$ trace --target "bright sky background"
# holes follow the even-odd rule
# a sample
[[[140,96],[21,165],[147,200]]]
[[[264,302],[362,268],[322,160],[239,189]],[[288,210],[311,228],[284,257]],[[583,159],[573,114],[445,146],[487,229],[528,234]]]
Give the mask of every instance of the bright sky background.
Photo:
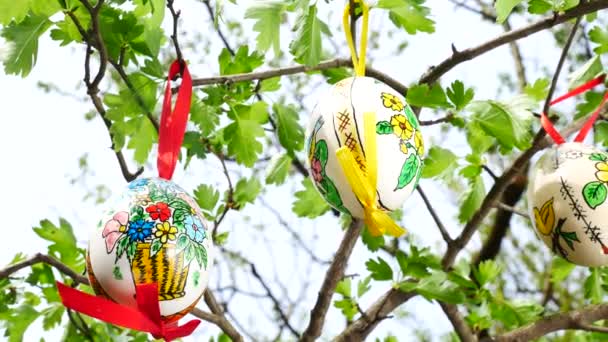
[[[5,216],[3,237],[0,241],[0,264],[7,264],[18,251],[30,254],[46,249],[46,243],[35,235],[30,229],[46,218],[56,223],[63,216],[72,224],[79,240],[85,246],[88,232],[98,222],[100,209],[91,200],[83,201],[86,190],[82,184],[70,184],[70,179],[79,175],[78,158],[87,152],[92,173],[86,180],[88,188],[102,184],[119,193],[125,184],[110,146],[110,140],[102,120],[84,121],[84,114],[93,107],[87,102],[83,103],[71,97],[45,93],[36,86],[38,81],[51,82],[79,99],[87,95],[81,85],[84,47],[61,48],[47,37],[40,42],[38,63],[27,79],[0,74],[0,89],[3,111],[0,126],[0,190],[0,207]],[[432,1],[432,11],[437,33],[431,37],[423,34],[408,37],[409,45],[402,56],[394,56],[390,40],[382,40],[380,49],[370,51],[374,67],[407,84],[415,81],[431,64],[439,62],[450,55],[452,42],[459,49],[474,46],[501,33],[500,28],[481,21],[476,15],[460,10],[445,1]],[[274,247],[272,251],[255,250],[257,229],[240,218],[248,214],[255,224],[265,214],[251,206],[242,213],[232,212],[223,227],[231,231],[230,249],[239,251],[255,262],[262,274],[271,277],[275,269],[279,272],[292,272],[296,280],[306,274],[306,264],[296,269],[282,257],[291,253],[290,236],[279,227],[268,227],[278,233],[266,234]],[[446,86],[455,78],[476,89],[476,99],[494,98],[498,84],[497,73],[514,71],[508,47],[504,46],[470,62],[461,64],[441,82]],[[271,187],[265,200],[285,215],[303,235],[312,238],[318,234],[319,238],[313,247],[323,257],[329,258],[338,245],[342,234],[329,216],[313,221],[298,221],[290,211],[292,193]],[[421,246],[442,247],[438,232],[418,195],[414,194],[406,204],[405,223]],[[528,62],[528,77],[532,82],[540,72],[535,67],[540,61],[554,65],[559,57],[551,38],[546,32],[522,40],[522,51]],[[423,325],[432,329],[436,337],[452,328],[438,306],[418,297],[402,307],[413,314],[409,326]],[[217,161],[209,158],[203,163],[193,163],[187,175],[178,167],[174,180],[189,191],[201,183],[222,182]],[[217,42],[203,5],[194,1],[180,1],[176,3],[182,10],[182,32],[201,32]],[[426,180],[422,180],[422,185],[454,236],[460,227],[454,219],[456,211],[448,205],[456,200]],[[391,332],[407,342],[409,333],[401,320],[383,321],[372,336],[379,337]],[[371,256],[359,241],[346,273],[368,275],[363,263]],[[216,57],[221,47],[214,44],[208,65],[191,67],[194,77],[217,76]],[[255,311],[247,309],[256,302],[243,300],[230,307],[242,323],[255,319]],[[336,309],[328,317],[325,331],[331,336],[343,329],[343,319]],[[308,276],[312,284],[306,298],[311,308],[324,275],[325,271]],[[199,329],[200,334],[187,340],[205,341],[218,331],[205,321]],[[388,283],[375,285],[376,290],[366,295],[361,304],[364,309],[387,289]],[[376,9],[371,15],[372,27],[391,25],[384,13]],[[440,131],[435,127],[423,129],[429,148]],[[226,15],[242,18],[244,6],[234,7],[226,3]],[[460,142],[448,141],[447,147],[463,156],[468,149]],[[336,13],[340,12],[343,1],[334,1],[329,4],[320,1],[320,8],[330,8]],[[43,333],[39,324],[26,336],[25,341],[36,341]],[[327,87],[323,86],[309,95],[311,108],[317,95]],[[424,109],[421,119],[430,119],[434,114]],[[155,175],[152,162],[143,175]],[[336,40],[342,44],[342,32],[335,31]],[[336,17],[330,24],[336,28],[340,19]],[[512,27],[520,27],[526,23],[514,22]],[[343,49],[342,57],[347,57],[347,49]],[[134,162],[129,161],[131,169],[135,170]],[[207,309],[202,300],[199,307]],[[249,21],[243,21],[249,27],[253,24]],[[308,113],[302,113],[305,122]],[[213,271],[211,278],[219,276]],[[267,305],[269,318],[271,306]],[[53,340],[47,332],[47,340]],[[295,323],[300,317],[292,318]]]

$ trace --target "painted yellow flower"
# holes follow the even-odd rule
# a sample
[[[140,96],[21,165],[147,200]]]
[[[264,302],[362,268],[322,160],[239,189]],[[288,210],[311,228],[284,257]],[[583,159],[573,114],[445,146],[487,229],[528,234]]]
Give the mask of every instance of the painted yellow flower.
[[[595,164],[596,169],[598,170],[595,174],[597,179],[602,182],[608,182],[608,163],[606,162],[599,162]]]
[[[424,141],[423,141],[421,132],[417,130],[415,133],[414,138],[414,143],[419,156],[422,157],[424,154]]]
[[[537,230],[544,235],[550,235],[554,227],[555,221],[555,215],[553,207],[553,197],[551,199],[543,204],[540,210],[535,207],[534,210],[534,216]]]
[[[400,143],[400,148],[401,152],[407,155],[408,153],[408,147],[405,141],[403,140],[401,140]]]
[[[404,106],[401,100],[396,96],[392,94],[384,92],[381,92],[381,97],[383,101],[383,105],[386,107],[398,112],[402,112],[404,108]]]
[[[155,236],[160,239],[162,243],[166,243],[169,240],[175,240],[176,236],[175,233],[177,233],[177,229],[175,226],[171,226],[168,221],[163,222],[156,225],[156,229]]]
[[[413,127],[405,116],[401,114],[398,114],[391,117],[390,123],[393,128],[393,132],[402,140],[408,140],[412,137],[413,131]]]

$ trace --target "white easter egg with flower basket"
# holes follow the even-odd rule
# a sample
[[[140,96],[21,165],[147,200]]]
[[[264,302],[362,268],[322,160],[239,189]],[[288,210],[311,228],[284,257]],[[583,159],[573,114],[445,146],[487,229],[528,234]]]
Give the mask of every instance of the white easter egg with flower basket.
[[[198,205],[187,193],[173,182],[159,178],[144,178],[131,182],[125,192],[111,202],[110,208],[106,211],[97,228],[91,232],[87,256],[87,270],[91,285],[96,294],[128,306],[137,307],[135,297],[135,285],[154,283],[158,284],[158,295],[161,317],[168,322],[176,321],[193,309],[203,294],[208,280],[209,269],[213,262],[213,244],[205,221]]]
[[[352,189],[336,156],[336,151],[346,145],[362,173],[366,173],[366,150],[363,113],[375,113],[375,121],[377,164],[377,207],[383,210],[389,212],[400,208],[415,188],[419,180],[424,152],[424,145],[418,121],[412,110],[398,92],[380,81],[367,77],[351,77],[336,83],[333,87],[323,94],[313,110],[307,132],[306,146],[307,150],[307,163],[311,177],[317,189],[329,204],[335,209],[358,218],[364,218],[364,209]]]

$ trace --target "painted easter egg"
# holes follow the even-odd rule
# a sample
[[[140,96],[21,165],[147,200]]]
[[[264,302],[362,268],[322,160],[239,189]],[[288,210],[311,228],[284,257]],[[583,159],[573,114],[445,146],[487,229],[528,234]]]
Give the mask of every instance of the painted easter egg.
[[[529,211],[537,234],[554,253],[575,264],[586,266],[599,266],[608,264],[608,202],[606,201],[608,193],[608,154],[594,147],[575,142],[562,144],[548,150],[538,161],[531,171],[528,193]]]
[[[307,156],[307,165],[312,179],[318,191],[333,208],[359,218],[363,218],[364,210],[352,190],[336,156],[336,151],[345,145],[351,152],[361,172],[366,173],[363,115],[370,112],[376,114],[377,174],[377,206],[386,211],[399,209],[415,188],[419,180],[424,152],[424,145],[417,118],[402,96],[397,91],[377,80],[367,77],[351,77],[336,83],[331,89],[324,93],[312,112],[306,140]]]
[[[107,298],[124,305],[136,307],[135,284],[157,283],[159,292],[158,296],[161,315],[166,322],[177,320],[191,311],[204,293],[213,259],[212,240],[200,209],[195,201],[182,189],[172,182],[158,178],[143,178],[129,183],[127,190],[112,201],[97,227],[90,235],[87,257],[87,270],[91,285],[96,294]]]

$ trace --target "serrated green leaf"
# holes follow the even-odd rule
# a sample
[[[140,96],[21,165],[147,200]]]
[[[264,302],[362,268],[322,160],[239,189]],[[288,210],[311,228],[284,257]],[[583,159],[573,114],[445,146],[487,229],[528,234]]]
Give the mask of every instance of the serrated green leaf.
[[[604,30],[601,26],[594,26],[589,32],[589,39],[597,45],[593,50],[598,54],[602,54],[608,52],[608,30]]]
[[[59,325],[61,322],[62,317],[65,311],[64,307],[61,303],[57,303],[52,305],[41,311],[41,313],[44,317],[43,322],[43,329],[46,331],[50,330]]]
[[[146,162],[154,144],[157,140],[157,132],[152,124],[149,119],[143,117],[139,120],[140,124],[139,127],[135,133],[130,137],[129,142],[127,147],[134,150],[134,160],[141,165],[142,165]]]
[[[463,82],[459,80],[455,80],[447,90],[447,95],[450,100],[457,110],[462,110],[471,102],[474,97],[474,89],[470,88],[465,89]]]
[[[516,6],[520,4],[523,0],[496,0],[496,1],[494,5],[496,10],[497,18],[497,22],[502,24],[507,18]]]
[[[4,69],[7,74],[21,75],[23,78],[29,74],[36,62],[38,54],[38,41],[41,35],[49,28],[52,23],[47,16],[35,15],[28,15],[25,19],[18,23],[14,22],[2,29],[1,35],[10,45],[8,56],[3,61],[4,65]]]
[[[13,310],[10,310],[10,318],[5,321],[6,335],[8,338],[8,342],[19,342],[23,341],[23,336],[28,327],[40,316],[40,313],[34,309],[31,305],[24,304]]]
[[[608,122],[601,121],[601,122],[596,123],[594,127],[594,141],[596,144],[601,143],[604,147],[608,147]]]
[[[603,98],[603,93],[590,91],[584,94],[584,101],[577,104],[576,107],[576,113],[574,117],[575,120],[579,119],[586,116],[590,114],[596,110],[600,104]]]
[[[266,176],[266,184],[275,184],[279,185],[284,183],[289,173],[290,167],[292,162],[292,158],[286,154],[281,154],[273,157],[270,162],[267,169]]]
[[[474,269],[474,273],[475,277],[480,285],[482,286],[492,281],[499,275],[501,271],[501,267],[492,260],[485,260],[480,263],[477,269]]]
[[[260,92],[270,92],[279,90],[281,88],[280,77],[272,77],[274,78],[265,79],[260,82]]]
[[[315,218],[322,215],[327,212],[330,208],[329,206],[321,196],[314,186],[310,179],[306,178],[302,182],[304,189],[296,192],[294,195],[296,199],[292,207],[293,212],[298,216],[301,217]]]
[[[304,129],[298,122],[298,111],[292,106],[285,106],[278,103],[273,104],[273,113],[276,119],[277,129],[277,135],[282,146],[285,147],[289,154],[293,155],[294,153],[303,149],[304,143]]]
[[[446,95],[443,89],[439,84],[435,84],[430,87],[426,84],[418,85],[410,87],[407,93],[406,100],[409,105],[421,107],[438,108],[448,108],[452,106],[447,100]]]
[[[345,278],[338,282],[335,292],[345,297],[352,297],[351,291],[352,283],[352,282],[350,277],[345,277]]]
[[[430,17],[430,9],[422,5],[426,1],[414,0],[379,0],[376,7],[389,10],[389,17],[395,26],[405,29],[407,33],[412,34],[419,32],[433,33],[435,30],[435,22]]]
[[[286,5],[281,1],[257,1],[253,6],[248,8],[245,13],[245,18],[251,19],[255,19],[256,21],[253,27],[254,31],[258,32],[256,40],[257,42],[257,50],[261,52],[265,52],[273,46],[275,57],[280,56],[280,32],[281,18]]]
[[[550,80],[546,78],[541,78],[536,80],[533,84],[528,84],[525,86],[524,93],[530,97],[537,101],[542,101],[546,99],[548,92],[550,84]]]
[[[467,109],[473,113],[472,118],[475,123],[479,125],[487,135],[494,137],[504,149],[509,150],[515,147],[521,150],[525,150],[531,145],[532,139],[532,134],[531,130],[533,119],[533,115],[531,111],[537,106],[536,102],[526,96],[518,96],[508,101],[500,102],[491,100],[485,101],[477,101],[468,106]]]
[[[422,169],[422,178],[431,178],[435,177],[440,176],[447,172],[453,171],[457,166],[458,157],[453,153],[449,150],[436,146],[432,146],[429,151],[427,155],[424,160],[424,165]]]
[[[359,281],[357,285],[357,295],[359,298],[361,297],[371,289],[370,283],[371,281],[371,277],[369,276]]]
[[[334,307],[339,308],[343,314],[349,321],[353,319],[354,317],[358,312],[358,310],[356,304],[353,300],[349,298],[344,298],[346,299],[338,300],[334,301]]]
[[[297,61],[303,64],[310,66],[318,64],[320,62],[322,53],[322,34],[331,35],[329,28],[326,24],[317,17],[317,5],[310,5],[308,9],[301,14],[295,25],[296,36],[290,45],[290,51]]]
[[[600,58],[596,55],[588,61],[582,66],[570,74],[568,78],[569,80],[568,88],[573,89],[580,86],[594,78],[603,73],[603,66]]]
[[[251,168],[258,159],[258,154],[263,151],[263,146],[257,139],[265,135],[262,124],[269,120],[265,102],[259,102],[251,106],[236,105],[229,115],[234,121],[224,129],[224,138],[227,142],[229,154],[235,156],[237,162]]]
[[[212,187],[211,185],[202,184],[194,191],[194,195],[197,203],[201,209],[208,212],[212,212],[216,205],[219,199],[220,194],[218,190]]]
[[[372,236],[367,226],[364,226],[361,233],[362,239],[362,241],[367,248],[371,251],[374,252],[380,249],[380,247],[384,246],[385,244],[385,239],[383,235],[376,236]]]
[[[550,1],[546,0],[530,0],[528,4],[528,12],[532,14],[543,14],[547,12],[553,8],[553,4]]]
[[[33,228],[34,232],[43,239],[53,243],[49,247],[49,253],[54,256],[58,257],[60,261],[61,261],[74,269],[78,269],[82,267],[83,259],[82,255],[76,244],[76,239],[71,226],[65,219],[60,218],[59,222],[59,226],[54,225],[51,221],[47,220],[40,221],[40,227]]]
[[[0,0],[0,24],[4,26],[8,25],[13,21],[18,24],[26,17],[29,11],[32,4],[33,0],[22,0],[18,1],[4,0]]]
[[[471,181],[470,180],[469,189],[464,195],[458,218],[460,222],[467,222],[479,208],[485,196],[485,186],[481,177],[477,177]]]
[[[393,278],[393,272],[391,268],[385,260],[380,257],[377,257],[377,261],[372,259],[370,259],[365,263],[367,270],[371,273],[371,277],[375,280],[381,281],[392,280]]]
[[[262,188],[262,185],[258,179],[254,177],[250,178],[251,179],[242,178],[236,183],[234,190],[234,200],[241,208],[248,203],[253,203],[259,194]]]
[[[602,288],[602,280],[600,275],[600,269],[593,267],[590,269],[591,273],[586,279],[584,283],[584,290],[585,298],[589,299],[592,304],[598,304],[602,302],[604,292]]]
[[[242,45],[237,50],[233,57],[227,49],[223,49],[218,58],[218,60],[220,67],[220,75],[226,75],[251,72],[264,63],[264,56],[256,51],[249,53],[249,49],[247,45]]]

